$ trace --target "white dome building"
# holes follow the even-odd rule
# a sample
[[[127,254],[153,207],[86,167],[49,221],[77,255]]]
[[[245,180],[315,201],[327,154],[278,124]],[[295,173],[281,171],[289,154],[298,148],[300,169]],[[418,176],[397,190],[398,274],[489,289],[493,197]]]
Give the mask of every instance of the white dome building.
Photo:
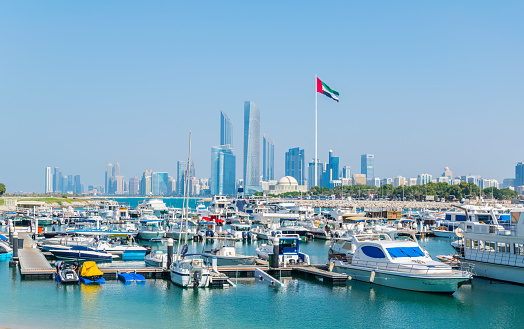
[[[274,190],[270,191],[271,194],[280,194],[288,192],[307,192],[307,186],[305,185],[299,185],[297,181],[294,177],[290,176],[285,176],[280,179],[276,185],[275,184]]]

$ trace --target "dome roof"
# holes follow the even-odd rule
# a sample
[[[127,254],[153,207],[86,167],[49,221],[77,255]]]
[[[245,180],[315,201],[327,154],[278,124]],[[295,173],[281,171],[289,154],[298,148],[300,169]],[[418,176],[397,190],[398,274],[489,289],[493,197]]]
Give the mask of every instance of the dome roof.
[[[298,185],[298,183],[296,179],[294,177],[290,176],[286,176],[284,177],[283,177],[279,180],[278,185]]]

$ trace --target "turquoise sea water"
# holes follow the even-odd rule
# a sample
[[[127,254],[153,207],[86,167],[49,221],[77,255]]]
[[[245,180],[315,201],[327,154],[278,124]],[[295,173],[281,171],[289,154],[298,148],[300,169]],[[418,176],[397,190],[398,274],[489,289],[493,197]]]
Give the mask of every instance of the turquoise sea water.
[[[183,289],[164,279],[149,280],[144,284],[125,285],[117,280],[109,280],[102,286],[62,285],[50,280],[21,280],[17,268],[10,268],[7,262],[0,262],[0,296],[2,300],[0,311],[0,327],[56,328],[65,326],[83,328],[140,328],[163,327],[206,328],[228,327],[239,328],[267,327],[272,328],[352,328],[395,328],[416,327],[431,328],[460,327],[473,328],[477,327],[514,328],[523,327],[524,287],[516,285],[480,279],[475,279],[469,284],[464,284],[453,296],[446,296],[406,291],[360,282],[351,281],[345,286],[325,286],[321,281],[291,278],[284,280],[283,288],[277,288],[249,279],[238,279],[236,288],[222,289]],[[325,263],[328,243],[321,241],[302,242],[301,249],[310,254],[314,263]],[[421,241],[421,245],[433,255],[452,252],[448,239],[428,238]],[[239,253],[252,254],[258,243],[244,243],[238,242]],[[137,263],[115,262],[103,266],[127,265],[131,266]],[[199,250],[202,245],[190,243],[191,250]],[[153,245],[159,249],[165,248],[165,243],[160,242]]]

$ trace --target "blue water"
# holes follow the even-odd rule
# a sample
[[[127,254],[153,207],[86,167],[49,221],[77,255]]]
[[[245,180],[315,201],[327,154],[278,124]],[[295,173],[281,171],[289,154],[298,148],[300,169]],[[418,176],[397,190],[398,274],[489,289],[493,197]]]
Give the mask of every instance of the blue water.
[[[405,291],[351,280],[346,286],[328,286],[317,280],[295,279],[285,279],[283,287],[277,288],[249,279],[238,279],[236,288],[222,289],[183,289],[164,279],[152,279],[143,284],[125,285],[117,280],[108,280],[103,286],[62,285],[50,280],[20,280],[18,269],[8,267],[8,262],[0,262],[0,295],[2,299],[0,310],[0,327],[21,327],[54,328],[62,327],[97,328],[105,327],[116,328],[176,327],[193,328],[226,327],[238,328],[271,327],[288,328],[311,327],[325,328],[332,327],[394,328],[417,327],[474,327],[513,328],[522,327],[524,303],[524,287],[516,285],[474,278],[471,284],[463,285],[453,296],[447,296]],[[325,263],[329,243],[322,241],[302,242],[301,249],[312,256],[312,263]],[[421,241],[421,245],[432,254],[453,252],[447,239],[428,238]],[[239,253],[252,254],[258,243],[238,243]],[[135,262],[115,262],[104,266],[126,265],[135,266]],[[202,245],[190,242],[191,250],[200,250]],[[165,243],[160,242],[153,245],[160,249],[165,248]]]

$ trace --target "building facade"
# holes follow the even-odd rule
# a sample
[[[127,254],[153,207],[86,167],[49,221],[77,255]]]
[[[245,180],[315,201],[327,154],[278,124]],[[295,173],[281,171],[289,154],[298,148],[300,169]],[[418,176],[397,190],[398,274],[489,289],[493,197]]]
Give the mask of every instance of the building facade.
[[[260,113],[256,103],[247,100],[244,104],[244,143],[243,166],[243,171],[244,193],[249,194],[253,194],[253,193],[261,190],[259,186],[260,182]]]
[[[372,154],[365,154],[361,155],[361,174],[367,175],[366,176],[366,180],[370,180],[374,179],[375,176],[374,171],[374,155]]]
[[[305,172],[305,153],[304,149],[301,149],[297,147],[289,149],[289,151],[285,153],[285,176],[289,176],[294,177],[299,185],[305,185],[306,181]]]
[[[211,194],[216,195],[235,195],[236,162],[236,158],[231,147],[228,145],[223,145],[219,146],[211,147],[211,179],[210,186]]]
[[[228,145],[233,146],[233,126],[231,121],[227,115],[222,111],[221,110],[220,117],[220,145]]]
[[[51,167],[46,167],[45,174],[45,193],[52,193],[53,191],[53,178],[52,171]]]
[[[264,133],[263,138],[263,169],[262,180],[265,181],[274,180],[274,143],[272,139]]]

